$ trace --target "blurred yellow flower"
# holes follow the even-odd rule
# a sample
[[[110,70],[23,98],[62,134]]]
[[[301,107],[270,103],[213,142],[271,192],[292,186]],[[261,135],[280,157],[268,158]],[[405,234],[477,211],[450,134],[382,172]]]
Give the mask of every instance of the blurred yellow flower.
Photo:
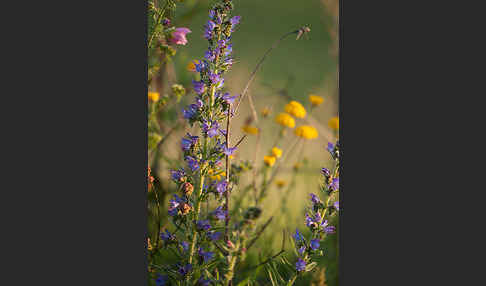
[[[263,117],[267,117],[271,112],[270,108],[266,107],[264,107],[261,112],[261,113]]]
[[[148,92],[148,99],[149,99],[154,102],[157,102],[159,100],[160,96],[161,95],[157,92]]]
[[[187,70],[192,72],[196,72],[196,64],[199,64],[200,62],[199,60],[195,60],[190,62],[189,63],[187,66]]]
[[[304,125],[295,129],[295,134],[300,137],[306,139],[314,139],[318,137],[318,132],[314,127],[306,125]]]
[[[276,180],[276,182],[275,182],[278,188],[281,188],[285,186],[286,185],[286,181],[284,180]]]
[[[228,156],[230,160],[233,159],[235,158],[233,157],[235,156],[231,155],[229,156]]]
[[[338,130],[339,128],[339,117],[332,117],[328,122],[328,126],[332,129],[334,130]]]
[[[225,178],[226,174],[225,171],[219,173],[215,175],[212,174],[214,174],[214,170],[213,169],[209,169],[208,171],[208,175],[210,175],[210,179],[214,180],[219,181],[223,178]]]
[[[275,121],[279,124],[285,127],[294,128],[295,126],[295,122],[294,118],[290,115],[286,113],[281,113],[276,117]]]
[[[268,166],[272,167],[275,164],[276,158],[275,156],[264,156],[264,163]]]
[[[323,103],[324,99],[325,98],[315,95],[311,94],[310,96],[309,94],[309,100],[313,106],[318,106]]]
[[[280,158],[282,155],[282,150],[277,147],[273,147],[272,150],[273,157],[274,155],[276,158]]]
[[[306,111],[304,107],[299,102],[295,101],[292,101],[285,106],[285,111],[290,114],[298,118],[304,118],[306,115]]]
[[[245,124],[242,128],[242,129],[245,133],[253,135],[257,135],[259,133],[259,129],[257,127],[246,125]]]

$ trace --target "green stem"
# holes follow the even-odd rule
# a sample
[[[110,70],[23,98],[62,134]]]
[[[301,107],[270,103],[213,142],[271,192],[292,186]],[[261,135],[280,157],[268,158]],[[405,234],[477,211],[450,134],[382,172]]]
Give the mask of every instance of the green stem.
[[[189,263],[191,264],[194,255],[196,242],[197,240],[197,227],[196,222],[198,218],[200,210],[200,198],[202,193],[204,182],[204,178],[205,178],[202,174],[202,168],[200,171],[201,176],[200,179],[200,183],[197,194],[196,195],[196,203],[194,215],[194,225],[193,238],[191,243],[191,247],[189,259]]]

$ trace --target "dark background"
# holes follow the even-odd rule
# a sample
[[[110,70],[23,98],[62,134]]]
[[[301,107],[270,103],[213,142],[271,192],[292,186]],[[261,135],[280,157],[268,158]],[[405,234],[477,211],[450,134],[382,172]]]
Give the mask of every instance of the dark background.
[[[145,249],[145,193],[139,190],[146,190],[146,98],[132,95],[146,93],[144,32],[145,10],[143,1],[115,2],[20,3],[8,9],[12,18],[5,23],[3,105],[3,186],[2,190],[3,252],[2,285],[48,284],[53,285],[136,285],[146,280]],[[423,2],[392,3],[385,1],[350,2],[342,1],[340,65],[340,109],[343,156],[341,205],[344,210],[341,218],[340,285],[481,285],[481,253],[481,200],[463,194],[467,189],[480,194],[481,168],[475,169],[472,162],[482,162],[481,141],[470,138],[481,131],[481,105],[471,104],[465,96],[482,97],[480,79],[473,67],[480,68],[484,62],[479,41],[482,30],[470,30],[480,26],[480,10],[457,4],[427,5]],[[374,133],[362,133],[372,126]]]

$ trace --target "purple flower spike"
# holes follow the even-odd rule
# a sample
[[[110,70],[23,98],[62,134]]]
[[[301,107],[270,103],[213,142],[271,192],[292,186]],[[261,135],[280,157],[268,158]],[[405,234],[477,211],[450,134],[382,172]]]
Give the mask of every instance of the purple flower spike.
[[[310,242],[310,246],[312,250],[315,250],[319,248],[320,247],[320,243],[319,239],[312,239]]]
[[[296,263],[296,270],[300,272],[305,270],[306,264],[306,262],[300,258],[299,258],[297,262]]]

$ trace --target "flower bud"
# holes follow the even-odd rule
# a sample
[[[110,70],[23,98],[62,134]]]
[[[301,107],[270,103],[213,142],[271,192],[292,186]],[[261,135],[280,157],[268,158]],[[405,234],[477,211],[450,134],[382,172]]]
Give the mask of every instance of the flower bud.
[[[183,184],[182,183],[181,187],[183,194],[187,197],[189,197],[193,192],[194,188],[192,184],[188,182],[187,182]]]
[[[192,209],[192,208],[189,204],[185,203],[183,203],[181,207],[182,214],[184,215],[189,213]]]

